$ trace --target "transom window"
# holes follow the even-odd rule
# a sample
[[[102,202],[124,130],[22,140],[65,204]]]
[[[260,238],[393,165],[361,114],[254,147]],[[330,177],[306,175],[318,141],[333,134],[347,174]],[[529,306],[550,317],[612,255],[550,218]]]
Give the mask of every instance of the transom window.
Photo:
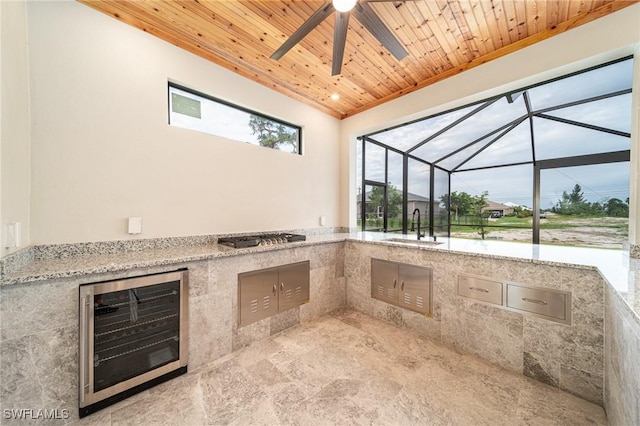
[[[218,136],[233,140],[296,154],[301,154],[301,127],[243,108],[170,82],[168,87],[169,101],[169,124]]]
[[[358,145],[358,224],[361,230],[408,233],[416,217],[416,208],[421,214],[422,226],[429,234],[470,238],[484,238],[621,248],[628,236],[629,175],[633,57],[622,59],[487,99],[482,101],[360,137]]]

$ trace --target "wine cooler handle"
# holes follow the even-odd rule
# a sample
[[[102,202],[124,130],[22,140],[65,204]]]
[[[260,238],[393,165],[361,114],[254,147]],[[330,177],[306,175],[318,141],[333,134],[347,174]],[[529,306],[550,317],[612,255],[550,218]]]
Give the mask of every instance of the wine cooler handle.
[[[80,370],[81,392],[80,397],[82,402],[84,402],[85,398],[89,391],[89,338],[88,331],[90,300],[90,296],[84,296],[81,310],[80,311]]]

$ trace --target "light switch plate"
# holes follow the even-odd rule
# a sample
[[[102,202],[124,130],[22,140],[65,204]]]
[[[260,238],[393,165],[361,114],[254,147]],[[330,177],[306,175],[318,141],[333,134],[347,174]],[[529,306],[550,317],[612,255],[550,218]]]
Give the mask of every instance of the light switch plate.
[[[142,218],[140,217],[129,217],[128,220],[128,233],[131,234],[140,234],[142,231]]]
[[[21,222],[12,222],[5,224],[5,231],[6,237],[5,248],[9,249],[12,248],[17,248],[21,246]]]

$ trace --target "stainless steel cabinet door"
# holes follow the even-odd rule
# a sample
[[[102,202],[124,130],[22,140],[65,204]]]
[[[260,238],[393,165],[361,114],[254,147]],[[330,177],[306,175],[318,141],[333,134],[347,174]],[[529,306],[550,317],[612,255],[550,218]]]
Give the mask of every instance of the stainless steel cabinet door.
[[[299,263],[282,266],[278,268],[279,294],[278,307],[280,312],[309,302],[310,270],[309,261],[305,261]]]
[[[371,272],[372,292],[371,296],[376,299],[395,304],[398,304],[398,263],[372,258],[371,263]]]
[[[238,313],[240,327],[249,324],[277,313],[278,309],[278,268],[242,273],[238,275],[238,294],[239,306]]]
[[[429,268],[425,268],[413,265],[404,264],[400,264],[398,276],[399,284],[399,290],[398,305],[408,309],[416,311],[423,314],[430,313],[431,299],[431,284],[432,280],[431,276],[432,270]]]

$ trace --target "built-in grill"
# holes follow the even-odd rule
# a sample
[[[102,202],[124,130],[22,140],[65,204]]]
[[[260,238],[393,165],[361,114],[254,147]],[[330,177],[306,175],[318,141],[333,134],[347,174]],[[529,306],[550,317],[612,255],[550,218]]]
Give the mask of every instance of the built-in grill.
[[[262,234],[245,236],[225,237],[218,239],[218,243],[235,248],[241,248],[252,247],[262,245],[270,245],[281,244],[291,242],[306,241],[306,236],[304,235],[288,233],[271,233],[269,234]]]

